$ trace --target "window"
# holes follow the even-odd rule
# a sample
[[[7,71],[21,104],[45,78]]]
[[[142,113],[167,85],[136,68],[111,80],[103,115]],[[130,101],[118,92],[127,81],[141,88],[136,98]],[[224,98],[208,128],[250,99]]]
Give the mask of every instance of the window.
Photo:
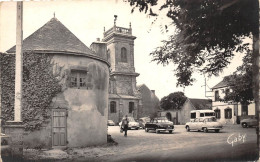
[[[121,48],[121,62],[127,62],[127,51],[125,47]]]
[[[232,109],[230,108],[226,108],[225,111],[225,119],[231,119],[232,117]]]
[[[215,91],[215,101],[219,101],[219,97],[220,99],[219,95],[219,91],[217,91],[219,90]]]
[[[108,49],[107,52],[107,59],[110,64],[110,49]]]
[[[81,70],[71,70],[70,81],[70,87],[72,87],[81,88],[86,87],[86,81],[87,71]]]
[[[219,119],[221,118],[220,113],[220,109],[216,109],[214,110],[215,112],[215,116],[218,120]]]
[[[204,113],[200,113],[200,117],[204,117]]]
[[[110,104],[110,113],[116,113],[116,102],[115,101],[111,101]]]
[[[215,116],[215,113],[205,113],[205,116]]]
[[[242,105],[242,116],[244,116],[248,115],[248,105]]]
[[[134,109],[134,102],[129,102],[129,113],[132,113]]]
[[[195,113],[191,113],[191,119],[195,119],[196,117],[196,113],[194,112]]]
[[[227,88],[225,91],[226,94],[229,94],[230,93],[230,89]]]

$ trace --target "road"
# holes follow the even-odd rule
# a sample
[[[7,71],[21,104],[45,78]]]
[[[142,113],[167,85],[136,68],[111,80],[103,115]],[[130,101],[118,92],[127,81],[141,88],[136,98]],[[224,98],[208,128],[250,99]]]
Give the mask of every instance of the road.
[[[177,161],[184,160],[182,161],[193,160],[200,161],[205,160],[209,161],[216,160],[256,160],[259,154],[257,150],[257,138],[255,128],[243,128],[239,125],[227,125],[219,133],[211,132],[207,133],[194,131],[186,132],[184,125],[176,125],[175,130],[172,134],[164,133],[157,134],[151,131],[147,133],[143,130],[128,130],[128,137],[124,137],[122,133],[120,133],[118,126],[112,126],[108,127],[108,132],[114,140],[118,142],[118,146],[111,147],[110,154],[100,157],[99,160],[110,161]]]

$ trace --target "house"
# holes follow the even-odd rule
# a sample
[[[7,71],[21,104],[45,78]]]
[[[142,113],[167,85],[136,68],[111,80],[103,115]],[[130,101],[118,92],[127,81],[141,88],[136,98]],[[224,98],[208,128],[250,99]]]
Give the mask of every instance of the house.
[[[107,58],[106,43],[98,42],[91,43],[91,49],[89,48],[83,43],[56,18],[54,17],[48,22],[32,34],[23,40],[23,51],[34,51],[34,53],[50,55],[54,64],[58,67],[62,67],[62,71],[65,75],[65,77],[61,82],[63,91],[53,98],[50,108],[51,118],[38,130],[31,132],[25,132],[24,137],[24,145],[33,148],[37,145],[41,145],[44,148],[67,147],[78,147],[102,144],[107,142],[108,91],[109,75],[109,69],[110,65]],[[6,52],[10,54],[15,54],[15,46]]]
[[[226,94],[226,92],[232,92],[232,89],[225,80],[223,80],[217,84],[213,87],[212,88],[213,96],[212,101],[212,109],[215,111],[216,117],[219,122],[231,124],[239,124],[240,122],[243,118],[247,118],[254,117],[255,115],[255,105],[256,104],[252,103],[248,105],[241,105],[240,103],[232,102],[224,102],[223,100]]]
[[[113,120],[115,123],[119,123],[125,115],[136,118],[138,117],[138,109],[140,105],[140,99],[137,94],[136,85],[136,77],[140,75],[135,72],[134,59],[134,41],[136,37],[132,35],[132,29],[130,24],[129,28],[120,27],[116,26],[116,19],[113,27],[106,31],[104,31],[104,37],[102,41],[107,43],[107,49],[108,59],[111,65],[110,71],[109,84],[109,90],[108,119]]]
[[[212,101],[208,99],[199,99],[187,98],[182,107],[180,110],[175,110],[171,109],[167,110],[164,110],[160,112],[160,116],[166,116],[168,119],[169,120],[174,122],[174,124],[185,124],[190,121],[190,111],[193,110],[205,110],[212,109]]]
[[[144,84],[142,84],[137,86],[137,90],[139,93],[141,99],[141,103],[139,108],[138,111],[138,119],[142,117],[148,117],[146,116],[152,117],[156,115],[160,107],[160,103],[159,99],[155,94],[155,90],[151,90]]]

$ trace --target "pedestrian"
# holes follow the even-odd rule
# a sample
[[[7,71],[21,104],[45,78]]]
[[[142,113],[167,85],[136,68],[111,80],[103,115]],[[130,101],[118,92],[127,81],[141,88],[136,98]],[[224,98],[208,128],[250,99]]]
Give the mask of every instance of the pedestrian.
[[[126,117],[122,119],[122,122],[121,129],[123,129],[124,133],[125,131],[124,136],[127,137],[127,133],[129,120],[128,121],[127,115],[124,116]]]

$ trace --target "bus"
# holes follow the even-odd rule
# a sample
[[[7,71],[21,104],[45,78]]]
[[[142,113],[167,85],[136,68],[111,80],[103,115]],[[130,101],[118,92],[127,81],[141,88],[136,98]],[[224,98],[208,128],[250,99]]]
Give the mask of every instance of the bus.
[[[190,121],[194,121],[196,117],[197,118],[201,118],[210,117],[215,117],[215,112],[212,110],[192,110],[190,113]]]

